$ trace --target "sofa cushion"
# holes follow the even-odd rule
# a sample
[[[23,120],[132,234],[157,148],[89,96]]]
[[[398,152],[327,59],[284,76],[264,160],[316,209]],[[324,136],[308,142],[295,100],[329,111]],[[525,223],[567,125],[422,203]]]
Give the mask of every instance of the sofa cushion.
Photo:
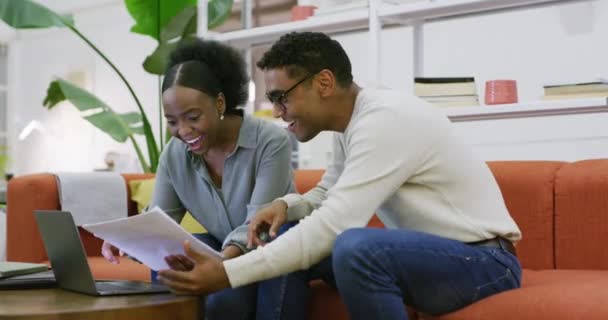
[[[349,320],[348,312],[337,291],[337,290],[320,280],[311,281],[311,286],[312,292],[310,312],[307,319],[312,320],[323,320],[327,319],[338,320]],[[414,320],[418,319],[416,312],[410,308],[406,308],[410,320]]]
[[[570,163],[562,167],[556,174],[555,205],[556,267],[562,269],[608,269],[608,161],[604,160],[588,160]]]
[[[546,161],[501,161],[499,162],[489,162],[488,164],[495,177],[500,188],[509,211],[522,232],[523,238],[517,245],[517,253],[523,267],[534,269],[555,269],[554,260],[554,178],[555,172],[565,163]]]
[[[120,263],[118,264],[114,264],[107,262],[101,255],[96,257],[88,257],[88,262],[95,279],[106,279],[129,280],[136,280],[150,282],[150,269],[144,265],[125,257],[119,257]]]
[[[482,320],[543,319],[561,320],[580,319],[593,320],[608,319],[608,305],[605,300],[608,295],[608,271],[574,270],[549,270],[537,271],[526,269],[523,273],[522,288],[508,291],[492,296],[452,313],[438,317],[421,316],[420,319],[450,320]]]

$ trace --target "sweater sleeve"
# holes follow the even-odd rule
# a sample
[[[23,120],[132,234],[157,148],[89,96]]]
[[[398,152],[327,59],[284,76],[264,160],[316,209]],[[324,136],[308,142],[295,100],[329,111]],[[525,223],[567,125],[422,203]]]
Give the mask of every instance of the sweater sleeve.
[[[349,228],[362,227],[370,220],[375,210],[387,199],[397,191],[408,178],[415,173],[432,150],[433,130],[420,119],[409,120],[393,109],[382,111],[371,111],[352,120],[345,137],[346,148],[348,157],[344,160],[344,170],[333,187],[326,192],[326,198],[319,207],[280,237],[267,245],[235,259],[223,261],[231,286],[236,287],[267,279],[298,270],[308,268],[330,254],[337,235]],[[407,133],[417,133],[410,137]]]
[[[330,188],[334,186],[343,169],[344,163],[344,150],[342,142],[340,138],[343,134],[334,133],[332,144],[332,157],[320,182],[313,188],[304,194],[289,194],[279,199],[286,202],[288,207],[288,221],[296,221],[311,214],[313,210],[318,209],[326,198],[326,193]]]

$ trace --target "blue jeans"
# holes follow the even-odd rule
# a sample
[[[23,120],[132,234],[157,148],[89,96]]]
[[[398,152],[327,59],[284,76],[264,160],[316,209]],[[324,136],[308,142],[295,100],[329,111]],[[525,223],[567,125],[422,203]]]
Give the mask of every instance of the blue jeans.
[[[475,246],[425,233],[400,229],[384,229],[358,228],[348,230],[339,235],[334,245],[333,256],[333,268],[338,289],[349,311],[351,319],[408,319],[403,303],[429,315],[439,315],[456,310],[491,295],[519,287],[521,279],[521,268],[518,258],[501,248]]]
[[[205,301],[204,317],[209,320],[220,319],[224,320],[239,319],[276,320],[287,319],[292,320],[305,319],[310,293],[308,286],[308,275],[312,273],[314,268],[310,271],[295,273],[236,288],[228,288],[204,297]],[[193,234],[197,238],[216,250],[220,251],[222,243],[214,237],[208,234]],[[322,266],[327,270],[331,270],[331,262],[329,258]],[[279,235],[283,233],[293,225],[287,224],[280,229]],[[157,271],[151,271],[152,282],[156,282]]]

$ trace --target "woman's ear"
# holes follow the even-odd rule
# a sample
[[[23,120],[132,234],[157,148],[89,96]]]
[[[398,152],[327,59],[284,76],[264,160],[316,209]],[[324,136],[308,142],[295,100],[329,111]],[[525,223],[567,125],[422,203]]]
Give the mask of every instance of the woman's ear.
[[[226,102],[224,94],[221,92],[217,95],[216,104],[218,110],[218,114],[222,115],[225,113],[226,109]]]

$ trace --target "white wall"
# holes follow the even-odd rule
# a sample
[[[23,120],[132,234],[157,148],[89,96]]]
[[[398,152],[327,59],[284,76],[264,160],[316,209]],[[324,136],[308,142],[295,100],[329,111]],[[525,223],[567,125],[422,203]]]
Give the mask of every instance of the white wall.
[[[66,77],[75,72],[84,72],[86,76],[86,87],[118,112],[137,111],[136,106],[124,85],[110,67],[76,36],[65,28],[37,31],[19,31],[16,38],[10,42],[9,132],[11,144],[11,170],[17,174],[45,171],[90,171],[104,166],[103,159],[107,151],[127,152],[136,157],[130,144],[119,144],[81,118],[77,110],[70,105],[57,105],[56,110],[48,111],[41,106],[49,83],[56,77]],[[146,109],[155,130],[158,122],[157,85],[155,77],[144,72],[141,64],[147,55],[156,47],[153,39],[128,32],[133,23],[123,4],[120,2],[84,10],[75,15],[76,25],[125,74]],[[45,134],[35,131],[22,142],[16,137],[31,120],[38,120],[46,130]],[[140,138],[140,146],[145,150],[145,142]]]
[[[424,28],[424,74],[428,76],[476,76],[479,94],[483,97],[483,85],[486,80],[502,78],[517,79],[520,101],[535,101],[542,95],[542,85],[547,82],[584,80],[608,75],[608,64],[601,63],[608,54],[608,1],[587,1],[454,19],[426,24]],[[18,174],[45,170],[77,170],[86,171],[102,166],[103,155],[110,150],[133,153],[130,144],[117,144],[79,118],[74,108],[66,105],[49,112],[40,107],[47,85],[53,76],[64,76],[70,72],[83,70],[89,73],[89,87],[119,112],[135,110],[135,106],[124,87],[110,69],[73,35],[65,30],[21,32],[11,44],[11,90],[10,131],[13,157],[12,170]],[[605,149],[605,138],[608,134],[597,119],[605,119],[604,114],[586,116],[542,118],[461,123],[457,124],[459,132],[473,144],[485,159],[549,158],[569,160],[595,156],[608,156],[598,149]],[[156,79],[143,71],[139,64],[154,47],[153,40],[129,32],[132,22],[121,2],[99,0],[102,5],[82,10],[76,17],[78,26],[125,72],[146,106],[154,129],[157,130]],[[381,80],[383,85],[411,91],[413,71],[412,52],[412,29],[408,27],[386,29],[381,36]],[[336,36],[345,47],[352,61],[355,80],[364,84],[373,77],[368,69],[368,33],[362,33]],[[328,133],[301,148],[302,167],[323,167],[329,156]],[[45,136],[34,132],[24,143],[15,138],[32,118],[41,121],[52,133]],[[566,136],[558,134],[564,122],[588,128],[584,136]],[[68,2],[46,0],[46,4],[58,10],[67,9]],[[567,145],[562,144],[564,139],[571,140]],[[577,149],[566,147],[576,143]]]

